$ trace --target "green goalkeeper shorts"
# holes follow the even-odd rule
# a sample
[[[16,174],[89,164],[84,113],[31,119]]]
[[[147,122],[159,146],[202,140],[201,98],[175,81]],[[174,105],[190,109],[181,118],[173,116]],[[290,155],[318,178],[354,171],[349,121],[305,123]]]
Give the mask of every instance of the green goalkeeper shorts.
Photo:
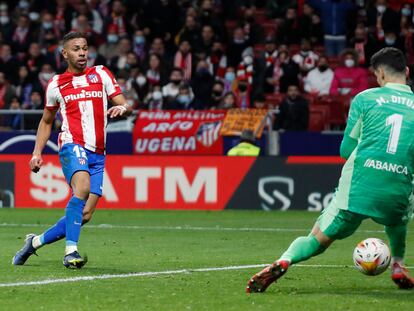
[[[338,239],[343,239],[353,234],[359,227],[363,220],[370,218],[375,222],[387,226],[405,225],[408,221],[407,217],[401,218],[384,218],[372,217],[365,215],[338,208],[336,198],[335,196],[327,208],[323,210],[317,221],[322,232],[328,237],[335,240]]]

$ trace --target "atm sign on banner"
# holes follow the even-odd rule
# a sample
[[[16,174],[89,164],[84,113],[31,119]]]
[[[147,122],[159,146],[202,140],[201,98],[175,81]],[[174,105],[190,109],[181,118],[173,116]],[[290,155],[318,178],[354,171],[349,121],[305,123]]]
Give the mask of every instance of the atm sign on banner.
[[[138,154],[169,155],[221,155],[223,151],[223,138],[219,135],[226,113],[225,111],[143,111],[138,116],[133,134],[134,152]]]

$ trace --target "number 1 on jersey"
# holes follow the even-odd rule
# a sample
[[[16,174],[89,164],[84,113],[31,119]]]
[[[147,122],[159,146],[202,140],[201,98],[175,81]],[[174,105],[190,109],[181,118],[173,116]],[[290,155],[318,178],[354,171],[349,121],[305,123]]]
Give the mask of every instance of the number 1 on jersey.
[[[397,150],[401,129],[403,118],[403,116],[399,114],[392,114],[386,118],[386,126],[390,126],[391,125],[390,133],[386,152],[391,154],[395,154]]]

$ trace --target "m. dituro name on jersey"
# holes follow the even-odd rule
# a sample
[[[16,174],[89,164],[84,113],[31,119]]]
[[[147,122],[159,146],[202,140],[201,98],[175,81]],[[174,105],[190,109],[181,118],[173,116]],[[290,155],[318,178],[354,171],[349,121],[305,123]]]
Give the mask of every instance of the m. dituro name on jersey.
[[[88,91],[82,90],[80,93],[76,94],[70,94],[65,96],[64,98],[65,102],[68,102],[70,100],[75,100],[89,98],[102,98],[103,96],[103,92],[101,91]]]
[[[389,172],[394,173],[407,175],[408,174],[408,170],[406,166],[404,166],[392,163],[379,161],[380,160],[368,159],[365,162],[364,167],[371,168],[378,170],[380,170]]]

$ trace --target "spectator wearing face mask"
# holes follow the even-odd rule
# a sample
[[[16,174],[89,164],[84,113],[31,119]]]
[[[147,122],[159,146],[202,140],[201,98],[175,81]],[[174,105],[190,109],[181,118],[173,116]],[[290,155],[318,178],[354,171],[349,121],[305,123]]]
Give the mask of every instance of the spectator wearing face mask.
[[[357,55],[355,51],[350,49],[346,49],[343,53],[342,57],[343,59],[343,65],[335,69],[334,73],[334,77],[331,86],[330,90],[330,94],[335,95],[349,95],[354,96],[360,92],[368,88],[368,74],[366,69],[357,66]]]
[[[253,82],[253,52],[251,49],[247,49],[243,54],[242,57],[243,57],[237,68],[237,71],[236,76],[238,80],[244,80],[247,82],[249,91],[251,91]]]
[[[42,65],[46,63],[50,63],[48,57],[43,54],[41,50],[40,45],[37,43],[31,43],[28,52],[28,56],[25,61],[25,63],[31,73],[35,75],[40,71]]]
[[[214,41],[212,47],[211,53],[206,59],[207,62],[209,66],[209,70],[212,74],[214,76],[220,78],[224,78],[225,72],[226,72],[227,62],[227,57],[224,52],[223,44],[219,41]]]
[[[148,64],[148,68],[146,72],[146,77],[149,85],[161,85],[165,84],[165,77],[164,64],[161,57],[157,54],[152,52],[149,56]]]
[[[164,103],[169,103],[173,101],[177,95],[178,93],[180,84],[183,82],[183,74],[181,69],[179,68],[173,68],[170,74],[170,82],[166,85],[162,87],[162,92],[164,99]]]
[[[10,17],[8,9],[9,9],[7,3],[4,2],[0,4],[0,31],[3,35],[6,42],[11,42],[13,33],[13,24]]]
[[[41,69],[37,76],[35,89],[45,91],[49,81],[56,73],[53,69],[51,65],[46,63],[41,66]]]
[[[227,67],[226,70],[224,77],[224,79],[222,79],[224,86],[224,91],[225,93],[230,92],[235,92],[237,89],[237,82],[235,70],[233,67]]]
[[[133,51],[136,55],[140,63],[142,63],[146,57],[146,39],[142,30],[136,30],[133,38],[132,47]]]
[[[241,57],[242,53],[250,44],[244,32],[243,28],[239,27],[238,27],[234,29],[233,34],[232,42],[228,45],[227,54],[228,62],[229,66],[236,67],[237,67],[240,62],[241,62]]]
[[[111,70],[116,72],[121,70],[128,69],[127,67],[128,59],[128,55],[132,50],[131,41],[127,38],[123,38],[118,41],[117,48],[117,53],[110,61],[110,66]]]
[[[108,31],[105,42],[99,46],[98,51],[98,53],[102,55],[106,60],[110,60],[111,59],[117,55],[117,46],[119,39],[119,37],[117,33],[117,27],[114,25],[108,27]]]
[[[301,96],[298,86],[294,85],[290,85],[288,88],[286,97],[279,106],[279,112],[276,117],[275,124],[275,129],[277,130],[304,131],[308,130],[309,116],[309,105],[307,101]]]
[[[367,13],[367,20],[368,26],[372,32],[375,32],[377,40],[383,40],[386,32],[400,33],[400,17],[398,13],[390,8],[387,0],[376,0],[373,5],[368,8]]]
[[[193,108],[194,96],[193,92],[189,84],[185,82],[183,82],[179,87],[178,93],[174,101],[169,104],[167,109],[178,110],[186,110],[191,109]]]
[[[224,86],[222,82],[220,81],[216,81],[213,85],[211,95],[211,99],[210,97],[208,108],[213,109],[217,109],[223,99],[224,91]]]
[[[307,73],[315,67],[318,61],[319,57],[316,53],[312,51],[310,41],[307,39],[302,39],[301,44],[301,50],[296,54],[292,57],[292,60],[298,64],[303,75],[306,76]]]
[[[405,52],[405,46],[404,39],[400,36],[393,32],[389,31],[388,30],[385,34],[383,41],[380,41],[378,45],[377,50],[379,50],[386,47],[393,47],[399,49],[404,52]]]
[[[246,109],[251,108],[251,95],[249,90],[248,81],[246,80],[238,80],[238,87],[235,94],[236,96],[236,106],[239,108]]]
[[[162,110],[163,108],[163,98],[161,90],[161,87],[158,85],[154,85],[151,90],[147,95],[143,103],[147,106],[148,110]]]
[[[106,60],[103,56],[99,54],[95,46],[91,45],[88,48],[87,66],[90,67],[100,65],[106,65]]]
[[[327,95],[329,94],[334,74],[332,70],[329,66],[327,57],[321,56],[318,62],[318,66],[310,71],[304,80],[304,91],[312,95],[319,96]]]

